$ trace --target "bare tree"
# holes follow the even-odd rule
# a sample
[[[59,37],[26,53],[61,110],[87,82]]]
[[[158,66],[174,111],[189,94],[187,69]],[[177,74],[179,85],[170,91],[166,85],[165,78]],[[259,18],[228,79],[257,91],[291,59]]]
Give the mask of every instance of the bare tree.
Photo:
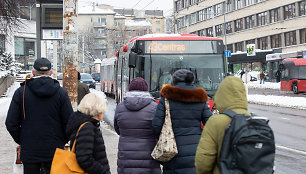
[[[23,5],[35,2],[35,0],[1,0],[0,3],[0,30],[3,34],[7,34],[13,32],[16,27],[20,27],[23,24],[19,17],[20,16],[22,12],[20,10],[20,5]]]

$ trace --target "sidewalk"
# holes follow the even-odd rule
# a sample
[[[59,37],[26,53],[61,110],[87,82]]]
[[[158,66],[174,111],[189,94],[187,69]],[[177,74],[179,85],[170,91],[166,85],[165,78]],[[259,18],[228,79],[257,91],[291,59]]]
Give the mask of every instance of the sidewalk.
[[[115,132],[107,123],[103,122],[102,123],[100,127],[106,147],[107,156],[109,163],[111,171],[111,174],[117,174],[117,159],[118,145],[119,137]]]

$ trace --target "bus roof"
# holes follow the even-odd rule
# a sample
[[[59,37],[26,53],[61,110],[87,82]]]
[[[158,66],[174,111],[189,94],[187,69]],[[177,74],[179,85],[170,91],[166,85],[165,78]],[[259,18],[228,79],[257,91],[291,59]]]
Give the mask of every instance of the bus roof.
[[[147,35],[136,37],[130,40],[130,42],[132,42],[136,40],[177,40],[175,41],[180,40],[222,40],[221,38],[209,37],[203,37],[193,34],[147,34]]]
[[[306,58],[289,58],[282,61],[285,62],[289,62],[287,63],[292,62],[297,66],[300,65],[306,65]]]

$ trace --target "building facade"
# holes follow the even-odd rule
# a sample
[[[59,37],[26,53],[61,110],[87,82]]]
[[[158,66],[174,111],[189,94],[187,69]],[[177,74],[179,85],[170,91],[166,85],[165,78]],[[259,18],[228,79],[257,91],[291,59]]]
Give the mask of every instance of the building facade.
[[[302,50],[306,50],[306,0],[288,0],[284,1],[274,0],[203,0],[174,0],[174,16],[176,24],[176,29],[178,33],[193,33],[202,36],[221,37],[226,45],[226,49],[234,53],[247,51],[247,44],[255,44],[255,49],[268,50],[266,54],[273,54],[274,51],[283,53],[296,52]],[[273,73],[277,68],[278,61],[270,62],[261,62],[261,69],[267,69],[274,67]],[[255,63],[256,60],[248,61],[245,53],[245,62]],[[267,63],[274,64],[269,66]],[[265,59],[265,57],[260,59]]]

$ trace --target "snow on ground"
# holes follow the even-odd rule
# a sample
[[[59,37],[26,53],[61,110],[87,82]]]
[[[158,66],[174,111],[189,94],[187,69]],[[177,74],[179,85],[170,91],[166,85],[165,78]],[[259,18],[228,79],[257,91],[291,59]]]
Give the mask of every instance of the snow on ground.
[[[279,96],[266,95],[248,95],[248,102],[250,103],[254,103],[264,105],[271,105],[276,106],[293,108],[302,109],[306,110],[306,98],[298,97]]]
[[[254,81],[252,82],[248,82],[247,84],[248,88],[254,88],[269,89],[279,89],[280,91],[280,82],[276,83],[268,82],[263,83],[265,84],[260,84],[260,81]]]

